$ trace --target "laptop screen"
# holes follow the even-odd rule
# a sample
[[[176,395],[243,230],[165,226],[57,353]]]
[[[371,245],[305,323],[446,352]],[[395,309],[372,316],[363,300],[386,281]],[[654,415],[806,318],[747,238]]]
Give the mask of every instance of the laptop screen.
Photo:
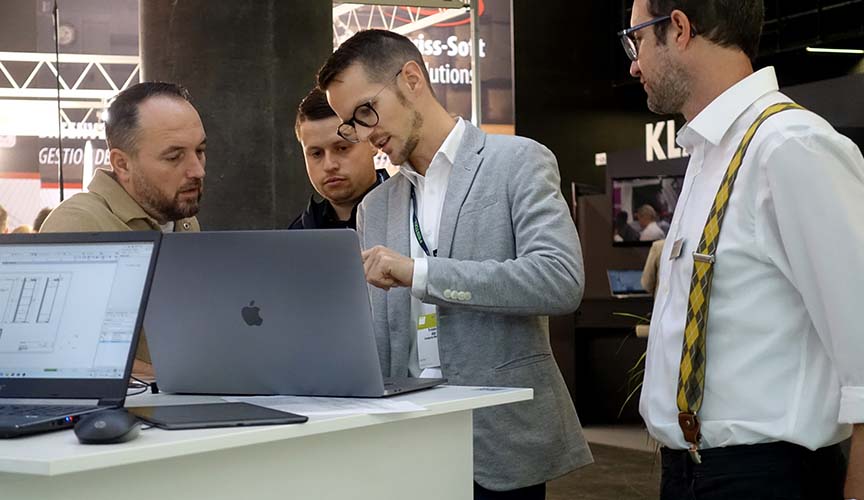
[[[647,291],[641,286],[642,270],[607,270],[611,293],[614,295],[637,294],[647,294]]]
[[[155,245],[153,241],[68,243],[0,245],[0,378],[103,379],[122,379],[132,345],[138,315],[146,285],[151,258]]]

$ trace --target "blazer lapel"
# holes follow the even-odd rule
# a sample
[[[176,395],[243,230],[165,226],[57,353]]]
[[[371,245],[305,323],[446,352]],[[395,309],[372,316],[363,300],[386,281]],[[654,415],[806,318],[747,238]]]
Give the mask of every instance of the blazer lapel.
[[[409,224],[410,182],[401,174],[396,174],[401,177],[389,193],[387,208],[387,217],[386,246],[392,250],[406,256],[410,256]]]
[[[450,257],[457,219],[458,215],[472,185],[483,158],[479,153],[485,145],[486,133],[466,121],[464,134],[451,171],[440,222],[438,244],[438,256],[448,258]]]

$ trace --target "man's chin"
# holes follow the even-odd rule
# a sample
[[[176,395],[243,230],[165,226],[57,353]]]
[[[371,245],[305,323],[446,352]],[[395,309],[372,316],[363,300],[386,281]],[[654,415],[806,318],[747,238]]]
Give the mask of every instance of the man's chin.
[[[354,203],[358,201],[355,197],[348,196],[341,194],[337,196],[324,195],[325,200],[332,205],[346,205],[350,203]]]
[[[395,166],[399,166],[405,163],[406,162],[406,158],[405,158],[401,155],[397,153],[392,153],[394,154],[386,155],[388,156],[388,160],[391,164]]]
[[[198,214],[199,210],[199,205],[197,202],[193,204],[182,204],[175,207],[175,214],[177,217],[177,219],[189,218],[194,216]]]

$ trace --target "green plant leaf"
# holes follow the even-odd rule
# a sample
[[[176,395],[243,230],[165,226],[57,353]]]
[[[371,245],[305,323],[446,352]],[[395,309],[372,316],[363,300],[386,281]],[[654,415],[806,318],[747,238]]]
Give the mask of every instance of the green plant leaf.
[[[640,322],[636,324],[646,324],[650,323],[650,318],[630,313],[622,312],[613,312],[612,315],[614,316],[625,317],[638,320]]]

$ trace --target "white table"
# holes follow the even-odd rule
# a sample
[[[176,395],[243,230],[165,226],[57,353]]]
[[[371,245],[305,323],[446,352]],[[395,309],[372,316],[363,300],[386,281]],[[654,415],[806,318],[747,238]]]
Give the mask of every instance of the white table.
[[[305,500],[354,499],[470,500],[472,496],[472,409],[532,399],[532,389],[511,389],[444,386],[398,397],[428,408],[424,411],[400,414],[313,417],[306,424],[178,431],[143,430],[139,438],[128,443],[109,445],[80,445],[71,430],[0,441],[0,499],[164,500],[169,499],[301,499]],[[219,398],[203,396],[146,395],[127,398],[127,406],[211,402]]]

